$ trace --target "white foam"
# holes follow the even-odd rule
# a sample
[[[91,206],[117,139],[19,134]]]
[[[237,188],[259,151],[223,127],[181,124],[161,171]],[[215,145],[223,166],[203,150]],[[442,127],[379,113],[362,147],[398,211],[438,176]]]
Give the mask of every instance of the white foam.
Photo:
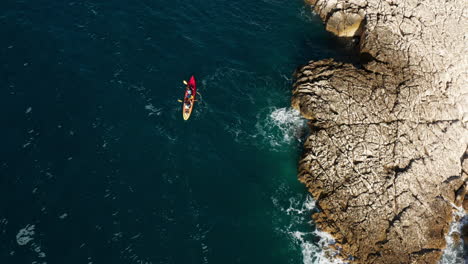
[[[155,115],[160,116],[158,115],[162,115],[161,114],[162,109],[160,108],[156,108],[153,104],[149,103],[150,104],[145,105],[145,109],[149,111],[149,112],[148,116]]]
[[[303,264],[339,264],[346,263],[338,259],[332,259],[338,252],[328,247],[336,242],[331,235],[325,232],[316,229],[312,223],[311,219],[311,215],[316,208],[316,201],[309,195],[303,197],[293,197],[288,200],[289,204],[287,207],[281,207],[281,203],[277,198],[273,197],[272,200],[273,204],[286,214],[291,217],[289,225],[286,224],[285,230],[279,230],[283,233],[287,234],[294,245],[299,246],[302,254]]]
[[[59,216],[59,219],[64,219],[69,215],[67,213],[63,213],[63,214]]]
[[[16,236],[17,243],[22,246],[23,246],[27,244],[34,239],[33,237],[35,233],[35,225],[26,225],[26,227],[22,229],[21,228]]]
[[[294,242],[300,246],[302,254],[304,264],[345,264],[342,260],[337,258],[333,258],[338,252],[328,247],[330,245],[334,244],[335,242],[331,235],[322,231],[316,230],[312,232],[307,232],[293,231],[289,233],[294,240]],[[307,238],[312,236],[319,237],[319,241],[314,243]]]
[[[5,234],[6,230],[6,227],[8,223],[8,220],[5,218],[1,219],[0,220],[0,234]]]
[[[130,238],[130,239],[134,240],[132,239],[136,239],[140,237],[141,235],[141,233],[139,233],[135,235]]]
[[[340,264],[347,263],[337,258],[333,258],[338,252],[328,247],[330,245],[336,243],[332,236],[328,233],[315,229],[311,234],[316,237],[320,237],[318,243],[313,243],[306,238],[310,233],[306,232],[292,231],[289,232],[291,236],[301,248],[304,264]],[[468,223],[468,217],[463,208],[454,206],[454,219],[460,219],[451,224],[450,229],[446,237],[447,246],[444,250],[439,264],[443,264],[466,263],[463,256],[464,252],[463,243],[460,239],[454,239],[455,236],[460,237],[462,232],[461,230],[464,225]],[[315,202],[309,195],[300,207],[294,207],[298,204],[294,200],[290,200],[290,207],[285,210],[288,214],[302,214],[306,213],[308,209],[312,210],[315,206]]]
[[[454,210],[453,216],[455,220],[451,223],[450,229],[446,237],[446,242],[447,244],[440,261],[439,264],[465,263],[463,257],[464,250],[462,238],[458,239],[458,241],[454,239],[454,236],[458,235],[460,238],[462,233],[461,231],[462,227],[466,224],[468,224],[468,216],[462,207],[457,207],[453,205],[456,210]],[[456,219],[460,219],[457,222]]]
[[[284,136],[286,140],[290,140],[298,137],[290,137],[293,136],[297,136],[297,129],[302,127],[304,125],[305,121],[301,116],[298,111],[292,108],[280,108],[273,111],[270,115],[270,117],[273,122],[273,124],[280,128],[284,132]]]
[[[330,235],[324,232],[318,231],[313,231],[314,235],[321,237],[317,244],[310,242],[303,238],[307,233],[295,232],[292,234],[299,244],[300,244],[303,257],[303,264],[340,264],[345,263],[339,259],[331,259],[327,257],[328,255],[333,256],[334,254],[331,249],[327,249],[323,248],[334,242]]]
[[[312,232],[300,232],[298,231],[290,232],[291,236],[294,238],[296,243],[300,245],[304,264],[345,264],[342,260],[337,258],[333,258],[338,252],[329,247],[331,245],[335,243],[335,241],[331,235],[325,232],[316,229]],[[306,237],[312,235],[319,238],[318,242],[309,241]]]
[[[302,205],[297,204],[299,203],[296,199],[292,198],[289,199],[290,205],[286,210],[287,215],[295,214],[299,214],[301,215],[305,213],[310,213],[316,206],[315,200],[313,200],[311,196],[308,195]]]
[[[41,249],[41,246],[34,243],[32,245],[33,250],[37,253],[37,254],[39,258],[45,258],[46,256],[45,251],[44,253]]]
[[[298,111],[292,108],[283,107],[285,108],[269,108],[266,117],[264,113],[257,115],[256,134],[251,137],[256,138],[260,137],[264,141],[274,150],[280,150],[285,145],[300,141],[302,139],[305,128],[306,121],[303,119]]]

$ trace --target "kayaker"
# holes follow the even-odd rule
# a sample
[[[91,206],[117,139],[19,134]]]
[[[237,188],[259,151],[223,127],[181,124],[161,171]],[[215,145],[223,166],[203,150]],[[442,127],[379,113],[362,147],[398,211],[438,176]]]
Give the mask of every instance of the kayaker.
[[[191,99],[193,97],[193,93],[191,88],[188,88],[187,93],[187,99]]]
[[[197,88],[196,90],[196,85],[194,76],[191,76],[189,80],[190,81],[182,81],[185,85],[184,97],[183,102],[181,99],[182,104],[183,118],[184,120],[188,120],[191,114],[194,105],[196,94]]]

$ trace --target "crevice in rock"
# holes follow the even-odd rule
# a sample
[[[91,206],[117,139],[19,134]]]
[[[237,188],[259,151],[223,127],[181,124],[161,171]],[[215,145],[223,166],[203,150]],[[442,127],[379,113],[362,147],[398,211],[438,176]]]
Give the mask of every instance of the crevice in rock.
[[[387,239],[383,239],[385,240],[378,241],[377,240],[376,245],[382,245],[387,243],[388,242],[390,241]]]
[[[363,52],[361,53],[360,54],[360,61],[362,65],[365,65],[370,63],[371,62],[375,62],[373,61],[386,65],[390,64],[389,63],[379,60],[373,56],[368,52]]]
[[[391,168],[396,174],[397,175],[406,172],[410,170],[414,162],[424,159],[421,157],[417,157],[419,158],[413,158],[409,160],[408,164],[407,164],[403,167],[395,166]]]
[[[441,250],[442,249],[434,248],[424,248],[418,251],[411,252],[412,255],[422,255],[434,252],[440,252]]]
[[[454,175],[447,178],[447,179],[442,182],[446,184],[451,182],[452,182],[452,181],[460,179],[462,177],[459,175]]]
[[[389,226],[386,231],[387,234],[389,231],[394,225],[396,221],[400,221],[401,217],[403,214],[404,213],[410,208],[411,208],[411,206],[407,206],[405,207],[389,221]]]

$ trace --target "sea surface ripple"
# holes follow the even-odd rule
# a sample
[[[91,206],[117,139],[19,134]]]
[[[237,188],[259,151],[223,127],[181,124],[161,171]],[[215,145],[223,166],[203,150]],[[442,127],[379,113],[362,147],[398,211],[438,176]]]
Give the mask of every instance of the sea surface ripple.
[[[324,263],[322,247],[327,237],[315,230],[309,216],[315,205],[296,178],[296,167],[302,141],[307,132],[304,120],[290,107],[291,77],[295,68],[311,59],[342,56],[333,38],[325,32],[321,23],[301,0],[222,0],[58,1],[44,0],[32,1],[4,0],[0,5],[0,59],[0,113],[2,147],[0,151],[0,263],[69,263]],[[189,122],[183,122],[178,101],[184,93],[182,80],[196,76],[200,96]]]

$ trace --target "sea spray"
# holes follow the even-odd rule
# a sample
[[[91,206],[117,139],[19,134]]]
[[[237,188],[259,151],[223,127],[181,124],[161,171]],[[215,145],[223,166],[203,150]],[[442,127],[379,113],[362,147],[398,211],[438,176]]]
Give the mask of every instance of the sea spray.
[[[283,146],[291,144],[295,142],[300,142],[305,135],[306,122],[297,110],[287,107],[282,108],[269,108],[265,111],[262,112],[257,115],[256,134],[252,135],[253,138],[261,137],[261,140],[273,150],[280,151]]]
[[[290,142],[294,140],[299,140],[302,138],[305,121],[297,110],[290,108],[280,108],[275,110],[271,113],[269,117],[273,124],[281,130],[284,142]]]
[[[300,248],[302,255],[303,264],[339,264],[346,263],[334,257],[338,252],[330,247],[328,247],[336,242],[331,235],[316,228],[311,219],[311,214],[315,211],[317,211],[316,202],[310,195],[300,196],[293,197],[283,204],[276,199],[272,199],[273,203],[280,209],[282,213],[290,217],[289,224],[285,224],[286,228],[280,231],[288,236],[292,243],[294,245]]]
[[[319,238],[319,241],[315,242],[308,241],[305,237],[306,233],[298,232],[290,232],[291,236],[296,240],[296,243],[300,245],[303,257],[303,264],[346,264],[342,260],[337,258],[332,258],[338,253],[329,246],[335,243],[335,240],[327,233],[317,229],[311,233],[315,236]]]
[[[468,216],[462,207],[457,207],[453,205],[455,209],[453,213],[453,217],[454,221],[452,222],[448,233],[446,236],[446,247],[443,252],[443,254],[439,263],[442,264],[466,263],[463,256],[464,250],[464,244],[461,237],[462,231],[462,227],[468,223]],[[458,236],[458,239],[454,238]]]

